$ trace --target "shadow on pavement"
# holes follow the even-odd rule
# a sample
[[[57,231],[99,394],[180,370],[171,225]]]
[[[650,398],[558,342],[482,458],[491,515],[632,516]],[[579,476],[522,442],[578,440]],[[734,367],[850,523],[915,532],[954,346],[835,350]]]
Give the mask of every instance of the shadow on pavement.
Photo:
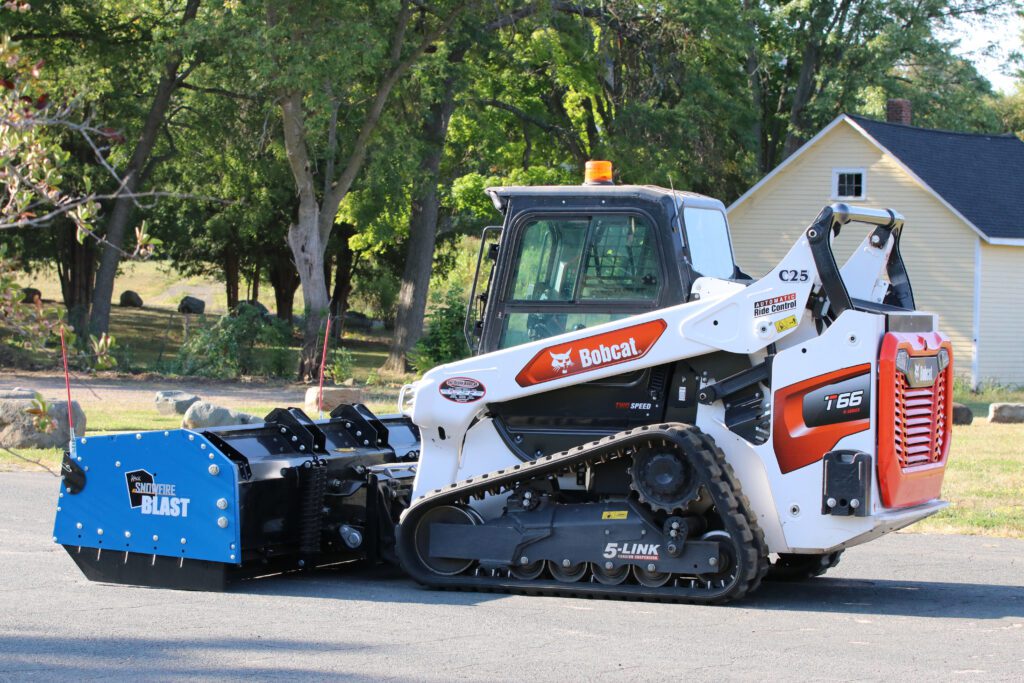
[[[324,643],[315,639],[289,640],[263,637],[216,639],[199,637],[192,639],[112,637],[95,637],[81,638],[61,636],[0,634],[0,679],[10,675],[12,680],[34,679],[51,680],[75,680],[80,678],[139,679],[184,679],[197,677],[214,680],[235,679],[244,677],[322,679],[325,673],[322,661],[316,661],[326,653],[372,653],[377,647],[359,643],[335,642]],[[330,678],[336,680],[357,677],[355,673],[331,667]],[[309,669],[298,665],[275,665],[274,660],[307,659],[310,663]],[[238,654],[243,654],[248,664],[240,669]],[[388,681],[404,679],[388,677]],[[223,656],[229,654],[230,664]]]
[[[822,577],[801,582],[766,582],[751,596],[736,606],[775,610],[804,611],[895,616],[978,619],[997,619],[1007,617],[1024,617],[1024,587],[1003,585],[897,580],[865,580]]]
[[[1024,617],[1024,587],[1003,585],[903,580],[868,580],[821,577],[801,582],[764,582],[753,595],[732,604],[735,608],[944,618],[993,619],[1008,617]],[[229,590],[246,594],[423,604],[475,605],[505,597],[504,593],[460,592],[428,590],[411,581],[398,568],[352,565],[247,581],[235,585]]]

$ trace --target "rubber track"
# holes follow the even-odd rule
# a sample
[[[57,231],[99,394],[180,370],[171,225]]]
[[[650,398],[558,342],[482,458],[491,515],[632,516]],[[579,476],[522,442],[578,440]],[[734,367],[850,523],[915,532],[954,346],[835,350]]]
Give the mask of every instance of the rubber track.
[[[466,479],[417,498],[403,514],[397,530],[397,551],[403,567],[416,581],[432,588],[475,591],[708,604],[721,603],[740,598],[757,588],[768,569],[767,546],[750,505],[723,453],[709,436],[693,426],[677,423],[642,426],[527,463]],[[414,530],[419,517],[434,506],[464,502],[473,497],[509,489],[516,483],[575,469],[580,463],[629,456],[632,448],[652,443],[667,442],[697,458],[703,484],[711,496],[725,528],[733,540],[741,564],[736,579],[724,588],[712,589],[668,585],[657,588],[626,584],[611,586],[593,582],[564,583],[551,579],[522,580],[501,576],[477,576],[466,574],[449,577],[435,574],[421,563],[414,547]]]

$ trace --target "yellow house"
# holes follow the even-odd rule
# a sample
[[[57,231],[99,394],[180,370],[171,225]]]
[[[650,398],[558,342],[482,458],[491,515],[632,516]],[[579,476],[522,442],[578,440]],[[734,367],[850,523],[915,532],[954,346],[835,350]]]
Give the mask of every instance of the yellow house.
[[[986,381],[1007,385],[1024,385],[1024,143],[1013,136],[966,134],[909,126],[909,102],[890,101],[888,123],[843,113],[727,208],[737,262],[746,273],[757,277],[772,269],[822,207],[836,201],[897,209],[906,217],[901,246],[918,308],[939,313],[941,329],[952,338],[958,375],[969,378],[973,386]],[[867,232],[852,225],[835,241],[836,260],[841,264]]]

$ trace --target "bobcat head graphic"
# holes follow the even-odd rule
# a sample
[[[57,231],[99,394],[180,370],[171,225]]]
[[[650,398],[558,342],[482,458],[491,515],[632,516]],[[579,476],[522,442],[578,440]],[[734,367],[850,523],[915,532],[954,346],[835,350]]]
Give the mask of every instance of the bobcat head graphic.
[[[563,375],[568,373],[568,368],[574,365],[574,364],[570,356],[572,349],[572,347],[565,352],[560,354],[549,352],[549,354],[552,358],[552,369],[557,372],[560,371]]]

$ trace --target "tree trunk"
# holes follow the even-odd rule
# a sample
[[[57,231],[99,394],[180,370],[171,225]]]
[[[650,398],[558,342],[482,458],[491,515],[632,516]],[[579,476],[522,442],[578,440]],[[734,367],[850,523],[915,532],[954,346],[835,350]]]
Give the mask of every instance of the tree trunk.
[[[352,288],[352,270],[354,261],[349,242],[355,231],[355,226],[349,223],[341,223],[339,227],[339,249],[336,255],[337,264],[334,280],[334,286],[331,298],[331,314],[335,320],[334,333],[335,338],[340,340],[343,336],[345,316],[348,310],[348,301]]]
[[[261,275],[261,263],[257,261],[253,268],[253,272],[251,282],[251,300],[255,302],[259,300],[259,290]]]
[[[122,178],[123,184],[107,224],[104,244],[93,292],[90,330],[97,335],[108,331],[114,281],[120,260],[124,236],[133,214],[134,205],[132,195],[138,191],[161,127],[166,117],[172,95],[180,85],[179,70],[183,55],[178,51],[174,51],[165,63],[163,73],[157,85],[152,103],[134,150]],[[194,20],[201,0],[187,0],[181,24],[186,24]]]
[[[87,337],[87,330],[89,303],[92,297],[96,260],[96,243],[92,240],[86,240],[80,244],[76,238],[77,230],[73,223],[67,221],[58,228],[56,265],[61,287],[63,300],[68,313],[68,322],[80,337]]]
[[[299,277],[287,254],[281,254],[274,257],[268,270],[268,276],[274,292],[276,312],[277,317],[290,323],[293,322],[294,296],[299,284]]]
[[[235,246],[229,245],[224,252],[224,272],[227,302],[227,306],[229,310],[233,310],[238,306],[239,300],[239,255]]]
[[[455,107],[455,79],[453,74],[446,81],[442,100],[431,106],[428,117],[424,124],[423,137],[427,143],[425,155],[420,164],[419,183],[413,194],[405,265],[399,292],[395,328],[387,359],[382,369],[391,373],[407,373],[407,355],[422,334],[436,238],[440,199],[437,191],[440,172],[440,163],[446,141],[448,124]]]
[[[747,24],[751,32],[751,42],[747,52],[745,66],[753,109],[754,117],[751,136],[756,146],[755,155],[758,169],[761,174],[765,174],[772,169],[767,168],[766,143],[764,136],[763,120],[766,115],[764,104],[764,92],[760,73],[759,42],[755,37],[760,35],[758,24],[753,14],[755,8],[753,0],[744,0],[743,9],[747,16]]]
[[[790,112],[789,123],[785,140],[782,160],[786,159],[800,148],[806,141],[802,135],[804,127],[804,111],[810,101],[818,68],[820,53],[820,46],[813,41],[807,43],[805,47],[796,89],[794,93]]]
[[[308,382],[315,381],[318,374],[320,359],[318,353],[319,341],[329,308],[329,301],[324,275],[324,251],[319,236],[317,221],[317,208],[315,204],[311,207],[300,207],[298,221],[290,226],[288,233],[288,241],[295,259],[295,263],[303,289],[304,313],[303,339],[298,374],[299,380]]]

